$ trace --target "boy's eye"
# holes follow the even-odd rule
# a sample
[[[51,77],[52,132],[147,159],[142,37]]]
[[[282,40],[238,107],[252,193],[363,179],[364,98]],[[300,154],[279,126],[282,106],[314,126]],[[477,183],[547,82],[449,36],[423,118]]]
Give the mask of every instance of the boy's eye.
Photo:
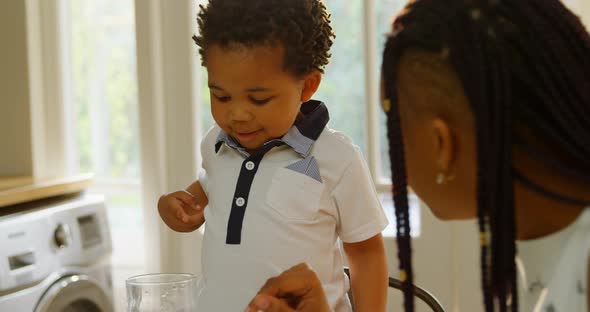
[[[250,99],[254,104],[259,105],[263,105],[267,103],[274,98],[272,97],[271,97],[264,99],[259,99],[253,98],[251,97]]]
[[[231,97],[227,96],[218,96],[214,94],[213,95],[218,101],[223,102],[227,102],[231,100]]]

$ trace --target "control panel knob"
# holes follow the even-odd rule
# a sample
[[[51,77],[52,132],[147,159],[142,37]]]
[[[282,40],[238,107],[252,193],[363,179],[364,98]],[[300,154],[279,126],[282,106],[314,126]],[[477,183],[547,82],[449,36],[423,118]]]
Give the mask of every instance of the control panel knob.
[[[71,235],[69,227],[67,224],[59,224],[55,230],[54,233],[54,241],[57,247],[61,249],[66,247],[70,245],[71,241]]]

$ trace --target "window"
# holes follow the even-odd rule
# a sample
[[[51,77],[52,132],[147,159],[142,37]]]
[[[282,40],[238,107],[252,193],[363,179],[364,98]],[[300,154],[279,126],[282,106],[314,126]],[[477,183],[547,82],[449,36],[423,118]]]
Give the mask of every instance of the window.
[[[75,136],[73,148],[68,149],[75,153],[73,159],[78,159],[78,172],[94,172],[96,181],[91,191],[105,195],[113,245],[113,277],[116,301],[121,302],[124,298],[124,284],[125,278],[143,270],[144,263],[142,249],[144,239],[143,230],[142,211],[140,203],[140,178],[137,89],[134,1],[130,0],[70,0],[66,8],[69,19],[65,24],[68,30],[69,46],[64,48],[71,57],[66,67],[71,69],[70,80],[64,83],[71,85],[69,97],[74,114],[75,131],[69,135]]]
[[[314,98],[325,101],[330,113],[330,127],[346,133],[366,154],[367,148],[365,118],[366,113],[365,96],[366,92],[364,80],[365,70],[363,60],[364,48],[362,44],[364,35],[363,28],[363,1],[350,1],[326,0],[326,5],[332,16],[332,27],[337,36],[331,50],[332,56],[319,89]]]
[[[375,11],[377,24],[378,44],[378,56],[377,54],[378,61],[376,65],[378,66],[377,71],[380,72],[382,59],[382,47],[384,47],[386,35],[390,30],[392,20],[394,12],[399,12],[403,7],[406,1],[394,0],[382,0],[377,2]],[[386,115],[379,113],[379,120],[380,124],[379,131],[379,154],[381,159],[380,166],[381,178],[385,178],[387,180],[391,180],[391,172],[389,159],[389,155],[386,132]]]

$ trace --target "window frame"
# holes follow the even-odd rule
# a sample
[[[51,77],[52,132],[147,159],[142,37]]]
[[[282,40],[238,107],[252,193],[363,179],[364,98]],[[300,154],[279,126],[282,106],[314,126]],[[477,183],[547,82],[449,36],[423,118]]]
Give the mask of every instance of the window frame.
[[[378,60],[378,39],[379,35],[377,25],[375,21],[376,0],[363,0],[363,38],[365,74],[363,78],[365,85],[365,109],[366,113],[365,120],[365,128],[367,147],[367,162],[375,184],[377,191],[381,193],[391,192],[392,186],[391,180],[387,178],[385,173],[381,170],[382,161],[388,161],[381,158],[380,151],[379,121],[381,112],[379,84],[380,86],[380,76]]]

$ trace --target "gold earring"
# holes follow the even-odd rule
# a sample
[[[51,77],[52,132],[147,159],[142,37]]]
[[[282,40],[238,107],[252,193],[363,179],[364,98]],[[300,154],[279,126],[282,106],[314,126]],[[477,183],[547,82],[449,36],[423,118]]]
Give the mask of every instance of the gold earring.
[[[445,183],[446,178],[444,174],[442,173],[438,173],[437,177],[436,178],[436,183],[439,185],[441,185]]]
[[[445,174],[441,172],[440,174],[439,172],[436,178],[436,183],[440,185],[446,184],[447,182],[452,181],[454,180],[455,176],[453,175],[448,176]]]

